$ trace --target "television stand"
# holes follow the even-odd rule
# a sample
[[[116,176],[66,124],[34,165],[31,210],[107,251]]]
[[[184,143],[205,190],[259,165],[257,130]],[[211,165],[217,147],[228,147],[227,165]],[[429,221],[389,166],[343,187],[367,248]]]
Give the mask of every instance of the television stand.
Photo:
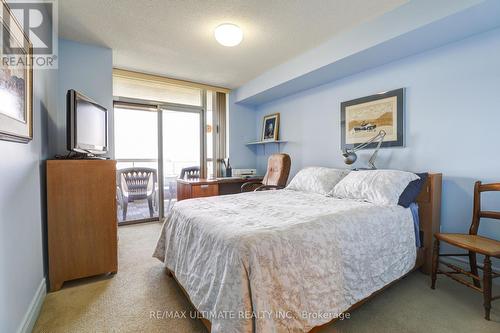
[[[48,160],[46,164],[47,180],[47,225],[49,273],[50,291],[59,290],[65,281],[103,274],[117,272],[117,231],[116,180],[116,161],[110,160]]]

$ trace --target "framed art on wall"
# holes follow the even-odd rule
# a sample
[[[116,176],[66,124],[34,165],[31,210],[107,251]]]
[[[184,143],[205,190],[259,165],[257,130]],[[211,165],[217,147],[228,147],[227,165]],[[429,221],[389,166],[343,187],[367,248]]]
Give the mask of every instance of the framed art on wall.
[[[17,21],[5,1],[1,0],[0,3],[2,7],[0,19],[2,32],[2,61],[0,65],[0,140],[12,141],[26,143],[33,139],[33,107],[32,102],[33,86],[32,46],[22,27]],[[4,61],[6,57],[10,61]]]
[[[265,116],[263,122],[262,137],[262,141],[277,141],[279,138],[279,127],[280,115],[281,114],[278,113]]]
[[[361,98],[341,103],[341,150],[351,149],[360,144],[366,142],[382,130],[387,132],[381,147],[403,147],[405,143],[404,140],[404,102],[405,88],[390,91]],[[378,144],[375,142],[366,147],[366,149],[373,148]]]

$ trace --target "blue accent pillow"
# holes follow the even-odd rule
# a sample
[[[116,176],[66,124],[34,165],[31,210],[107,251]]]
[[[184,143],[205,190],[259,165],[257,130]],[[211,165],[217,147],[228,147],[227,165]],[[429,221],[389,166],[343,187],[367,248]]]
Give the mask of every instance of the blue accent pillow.
[[[410,182],[403,192],[399,198],[398,205],[408,208],[413,202],[415,202],[422,189],[422,188],[426,181],[428,177],[428,173],[416,173],[421,178]]]

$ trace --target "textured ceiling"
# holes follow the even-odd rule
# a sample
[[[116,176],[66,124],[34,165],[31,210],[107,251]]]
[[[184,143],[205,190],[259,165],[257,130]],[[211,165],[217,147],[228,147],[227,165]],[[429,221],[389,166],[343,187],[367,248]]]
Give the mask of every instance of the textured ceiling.
[[[350,28],[384,13],[408,1],[405,0],[216,0],[64,0],[59,2],[59,35],[64,38],[113,48],[113,63],[117,67],[232,88],[237,87],[275,66],[322,43],[341,31]],[[239,25],[244,33],[244,41],[238,46],[229,48],[219,45],[212,36],[214,28],[225,21]]]

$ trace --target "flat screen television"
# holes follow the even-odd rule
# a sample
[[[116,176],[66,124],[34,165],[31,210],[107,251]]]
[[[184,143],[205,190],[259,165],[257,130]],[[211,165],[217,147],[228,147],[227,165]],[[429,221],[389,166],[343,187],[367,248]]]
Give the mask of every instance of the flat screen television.
[[[67,148],[69,151],[81,153],[88,155],[94,155],[105,154],[108,149],[108,138],[107,134],[108,120],[108,116],[107,109],[97,103],[91,99],[74,90],[67,91]]]

